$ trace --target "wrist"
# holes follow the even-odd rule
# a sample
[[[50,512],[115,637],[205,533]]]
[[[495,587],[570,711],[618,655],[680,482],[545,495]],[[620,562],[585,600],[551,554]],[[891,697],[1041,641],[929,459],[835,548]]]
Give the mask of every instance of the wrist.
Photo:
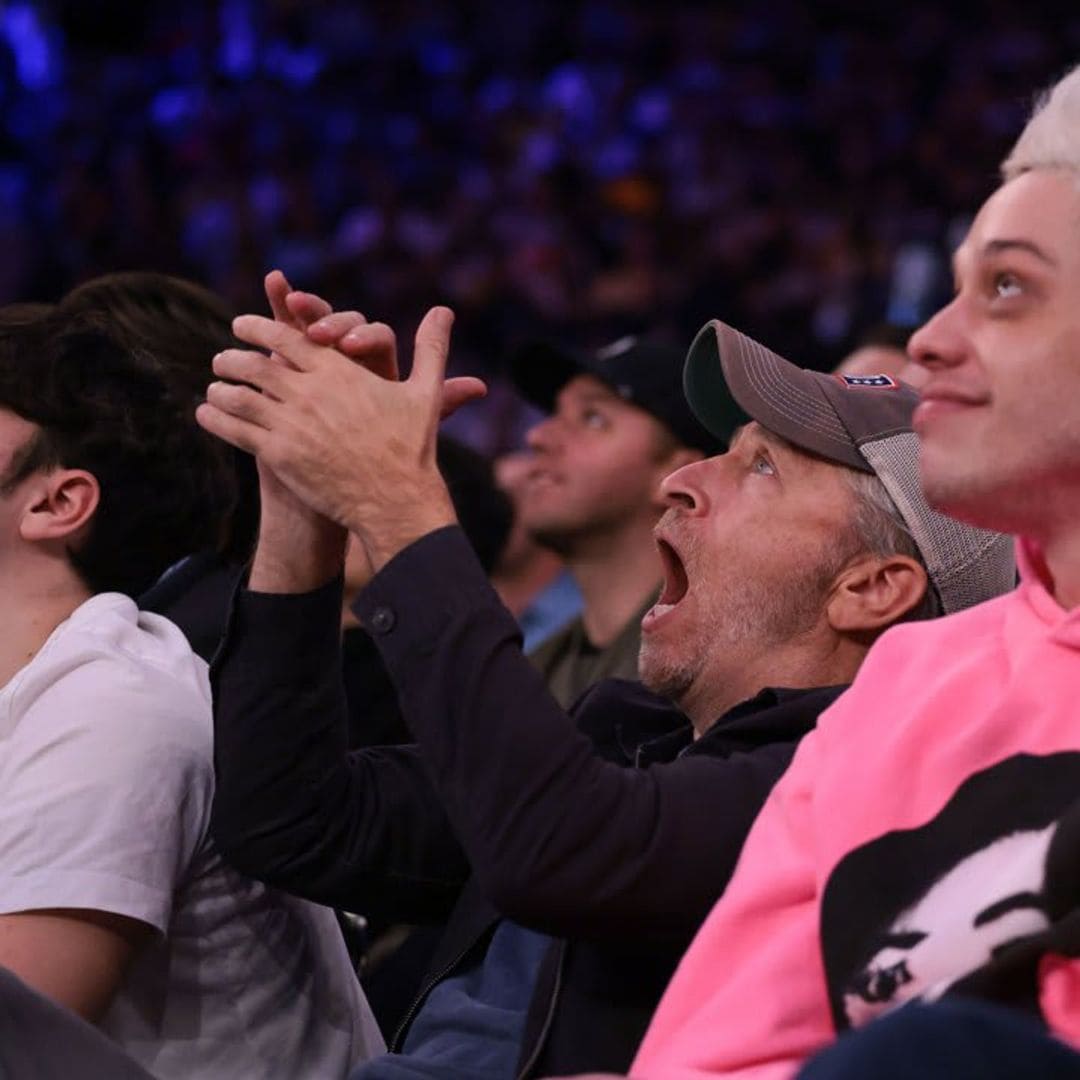
[[[322,586],[343,572],[347,534],[342,527],[318,515],[291,514],[282,516],[264,514],[260,524],[259,536],[249,578],[248,588],[253,591],[275,593],[306,592]]]
[[[444,485],[440,484],[438,489],[434,489],[398,508],[393,509],[386,507],[376,522],[355,526],[355,532],[363,545],[373,573],[377,573],[401,551],[427,534],[457,522],[452,502]]]

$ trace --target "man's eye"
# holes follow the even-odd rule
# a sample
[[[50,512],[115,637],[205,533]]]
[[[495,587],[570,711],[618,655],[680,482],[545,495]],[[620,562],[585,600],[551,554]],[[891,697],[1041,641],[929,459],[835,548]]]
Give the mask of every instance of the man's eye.
[[[752,471],[760,475],[770,476],[775,475],[775,470],[771,462],[768,458],[760,454],[755,456],[752,466]]]
[[[584,412],[582,416],[585,426],[597,429],[602,429],[608,427],[608,420],[605,414],[598,410],[593,409],[589,409]]]
[[[994,275],[993,282],[993,291],[996,297],[1008,298],[1021,294],[1022,288],[1019,279],[1013,274],[1009,272],[1002,272]]]

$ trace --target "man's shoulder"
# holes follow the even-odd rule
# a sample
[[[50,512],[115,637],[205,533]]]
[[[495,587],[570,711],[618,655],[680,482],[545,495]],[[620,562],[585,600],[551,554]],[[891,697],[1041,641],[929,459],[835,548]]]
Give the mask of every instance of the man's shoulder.
[[[182,633],[168,619],[140,611],[129,597],[109,592],[90,598],[54,631],[41,650],[6,687],[12,717],[16,724],[21,716],[33,711],[35,727],[95,728],[115,739],[121,733],[135,741],[154,737],[167,729],[172,739],[202,748],[210,733],[210,695],[206,664],[193,653]]]

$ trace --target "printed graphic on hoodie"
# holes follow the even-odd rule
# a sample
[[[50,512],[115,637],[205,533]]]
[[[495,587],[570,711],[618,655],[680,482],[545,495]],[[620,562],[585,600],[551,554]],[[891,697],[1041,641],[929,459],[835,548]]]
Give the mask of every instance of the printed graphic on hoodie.
[[[935,818],[919,828],[888,833],[845,855],[828,879],[821,910],[822,947],[833,1020],[838,1031],[857,1026],[913,998],[929,1002],[950,991],[1000,1001],[1038,1016],[1038,970],[1044,954],[1080,957],[1080,752],[1045,756],[1017,755],[969,777]]]

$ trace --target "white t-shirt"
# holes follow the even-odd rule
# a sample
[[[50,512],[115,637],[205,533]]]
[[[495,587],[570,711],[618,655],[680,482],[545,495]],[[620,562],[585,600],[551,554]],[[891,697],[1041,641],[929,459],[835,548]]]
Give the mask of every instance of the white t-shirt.
[[[129,597],[112,593],[93,596],[55,630],[39,653],[0,690],[0,914],[56,907],[97,910],[139,919],[159,932],[137,956],[100,1027],[154,1075],[185,1080],[337,1078],[384,1047],[330,910],[279,893],[234,872],[216,854],[206,833],[213,791],[211,703],[206,664],[193,654],[181,632],[165,618],[140,612]]]

